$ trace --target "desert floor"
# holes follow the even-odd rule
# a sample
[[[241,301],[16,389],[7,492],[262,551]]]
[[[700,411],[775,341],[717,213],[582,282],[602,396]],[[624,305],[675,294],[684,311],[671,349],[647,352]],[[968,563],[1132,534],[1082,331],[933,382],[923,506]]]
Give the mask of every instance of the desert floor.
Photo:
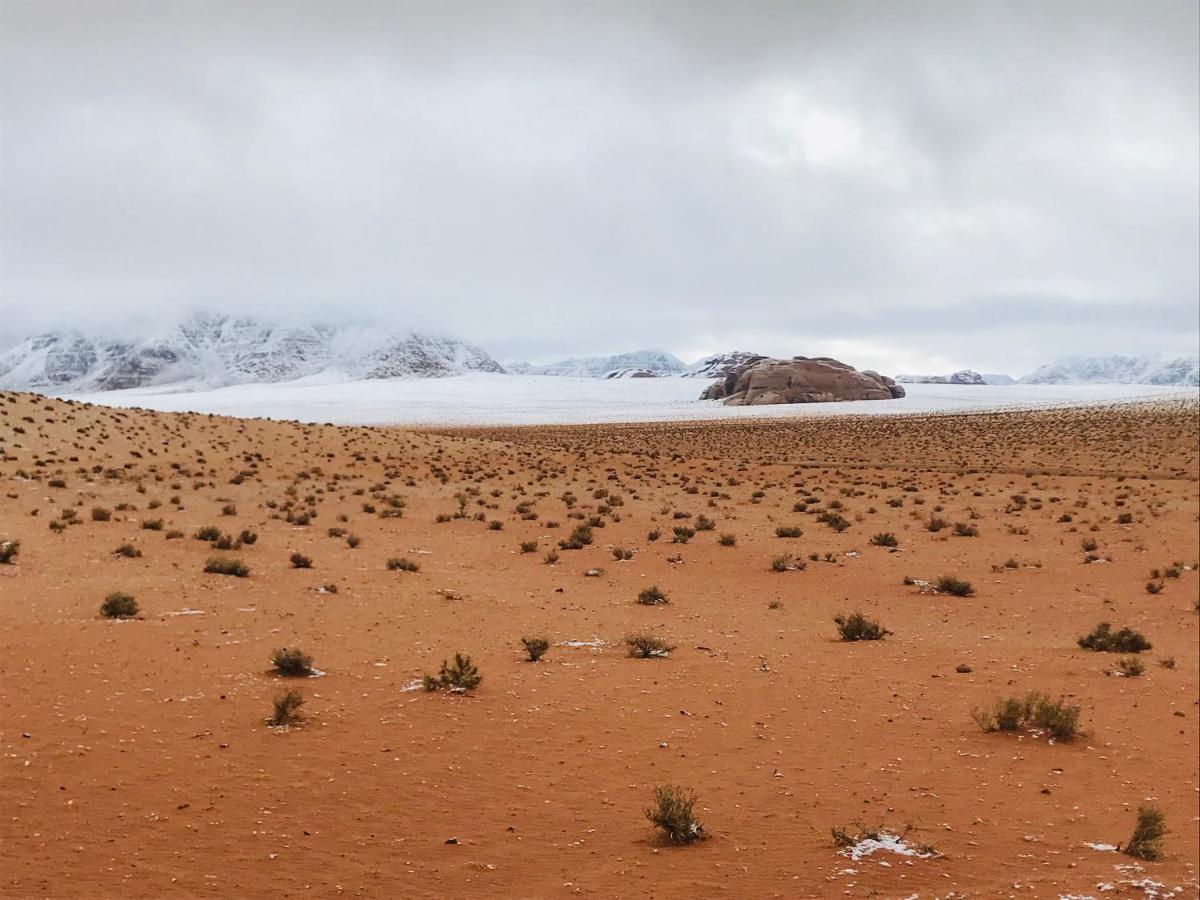
[[[0,894],[7,897],[289,896],[1196,897],[1198,861],[1198,547],[1200,415],[1194,400],[1088,410],[426,432],[326,426],[108,408],[0,393],[0,540],[19,540],[19,552],[0,571]],[[984,733],[971,710],[1036,690],[1081,707],[1082,736],[1064,743],[1035,732]],[[685,847],[662,843],[642,813],[660,783],[692,788],[708,839]],[[1139,677],[1114,675],[1123,655],[1081,650],[1076,640],[1102,621],[1139,630],[1152,642]],[[881,851],[854,861],[837,848],[832,827],[907,830],[906,846],[936,848],[930,859]],[[1170,830],[1158,863],[1091,846],[1126,841],[1141,805],[1160,807]],[[470,654],[484,678],[470,694],[421,691],[418,679],[458,651]],[[287,645],[311,652],[322,677],[288,680],[269,671],[272,650]],[[833,617],[860,610],[892,631],[883,641],[841,642]],[[273,699],[290,686],[305,695],[302,726],[268,728]],[[676,646],[667,658],[630,659],[623,638],[648,631]],[[136,597],[138,618],[108,621],[98,607],[113,590]],[[194,536],[204,526],[257,541],[225,552]],[[945,574],[971,581],[975,594],[958,598],[925,586]],[[542,633],[554,643],[540,663],[526,662],[519,638]],[[242,560],[248,578],[203,573],[212,556]],[[590,520],[592,543],[546,556]],[[647,607],[635,598],[654,584],[671,602]],[[419,571],[388,570],[389,558],[413,560]],[[897,536],[895,549],[871,543],[883,531]],[[804,567],[773,570],[782,553]],[[311,557],[312,568],[293,568],[293,552]]]

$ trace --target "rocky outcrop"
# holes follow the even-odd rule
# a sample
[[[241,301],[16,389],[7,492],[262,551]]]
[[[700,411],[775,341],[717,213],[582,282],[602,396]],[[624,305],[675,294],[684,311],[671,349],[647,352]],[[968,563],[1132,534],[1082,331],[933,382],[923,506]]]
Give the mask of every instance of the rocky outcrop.
[[[725,405],[756,405],[867,400],[884,400],[903,397],[906,392],[891,379],[869,370],[861,371],[834,359],[795,357],[791,359],[763,359],[740,366],[724,378],[713,383],[703,392],[701,399],[723,400]]]
[[[690,366],[683,377],[718,378],[724,378],[737,369],[751,363],[766,359],[765,355],[742,351],[731,351],[731,352],[709,356],[702,359]]]

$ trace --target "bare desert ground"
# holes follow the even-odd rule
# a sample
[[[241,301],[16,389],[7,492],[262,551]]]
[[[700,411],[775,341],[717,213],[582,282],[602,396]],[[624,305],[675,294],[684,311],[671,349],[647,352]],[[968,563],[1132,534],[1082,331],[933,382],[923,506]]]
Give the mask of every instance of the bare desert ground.
[[[1198,546],[1200,416],[1194,400],[1082,410],[446,431],[324,426],[103,407],[0,393],[0,544],[0,614],[0,894],[7,897],[330,896],[381,897],[1196,897],[1198,855]],[[1036,691],[1079,711],[1077,736],[1054,740],[1043,726],[988,733],[971,713]],[[642,812],[663,783],[692,789],[707,839],[677,847],[660,838]],[[1168,830],[1158,862],[1116,852],[1148,805],[1164,812]],[[420,679],[458,651],[471,655],[483,681],[468,693],[421,690]],[[1139,631],[1153,647],[1135,655],[1085,650],[1076,642],[1102,622]],[[832,829],[897,834],[902,852],[850,853]],[[320,677],[286,678],[272,672],[271,652],[284,646],[309,652]],[[842,641],[833,618],[860,611],[890,631],[881,641]],[[301,725],[268,727],[273,700],[291,687],[304,695]],[[630,658],[624,638],[641,632],[675,646],[667,657]],[[136,617],[105,619],[99,607],[115,591],[134,597]],[[543,634],[552,644],[540,662],[528,662],[519,639]],[[245,578],[203,571],[211,559],[242,562]],[[935,589],[943,575],[971,583],[966,597]],[[652,586],[670,602],[636,602]]]

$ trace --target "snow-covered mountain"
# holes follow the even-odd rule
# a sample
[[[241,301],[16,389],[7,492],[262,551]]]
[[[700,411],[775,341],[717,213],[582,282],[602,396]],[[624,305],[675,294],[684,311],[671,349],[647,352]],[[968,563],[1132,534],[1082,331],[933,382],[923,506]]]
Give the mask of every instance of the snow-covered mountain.
[[[982,385],[987,383],[981,374],[972,370],[961,370],[949,375],[919,375],[903,374],[895,376],[895,382],[902,383],[945,384],[968,385]]]
[[[1017,380],[1010,375],[997,373],[981,373],[984,383],[988,385],[999,386],[1006,386],[1016,384]]]
[[[725,353],[712,355],[704,358],[691,365],[685,373],[685,377],[716,378],[723,378],[730,374],[733,370],[743,365],[766,358],[761,354],[742,351],[732,351]]]
[[[334,378],[361,379],[450,376],[468,371],[503,372],[502,368],[480,348],[456,339],[354,326],[303,325],[286,326],[226,315],[199,314],[145,339],[135,340],[90,336],[73,329],[35,335],[0,355],[0,388],[78,392],[111,390],[164,385],[186,389],[249,383],[280,382],[324,373]]]
[[[1175,356],[1153,355],[1072,356],[1042,366],[1032,373],[1020,379],[1023,384],[1135,384],[1200,386],[1200,355],[1184,355]]]
[[[542,366],[518,362],[505,364],[505,370],[511,374],[607,378],[616,373],[644,372],[654,376],[679,375],[688,370],[683,362],[671,354],[658,350],[642,350],[611,356],[568,359]]]

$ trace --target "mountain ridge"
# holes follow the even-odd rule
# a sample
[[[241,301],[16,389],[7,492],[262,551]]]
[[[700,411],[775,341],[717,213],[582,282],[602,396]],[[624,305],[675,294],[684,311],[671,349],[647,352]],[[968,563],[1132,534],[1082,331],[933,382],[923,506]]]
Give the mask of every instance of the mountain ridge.
[[[441,377],[471,371],[504,372],[483,349],[461,340],[406,331],[389,332],[363,326],[313,324],[283,325],[237,316],[201,312],[139,340],[90,336],[73,327],[32,336],[0,355],[0,387],[14,389],[47,388],[60,392],[102,391],[155,386],[207,388],[236,384],[281,382],[321,374],[367,379],[399,377]]]

